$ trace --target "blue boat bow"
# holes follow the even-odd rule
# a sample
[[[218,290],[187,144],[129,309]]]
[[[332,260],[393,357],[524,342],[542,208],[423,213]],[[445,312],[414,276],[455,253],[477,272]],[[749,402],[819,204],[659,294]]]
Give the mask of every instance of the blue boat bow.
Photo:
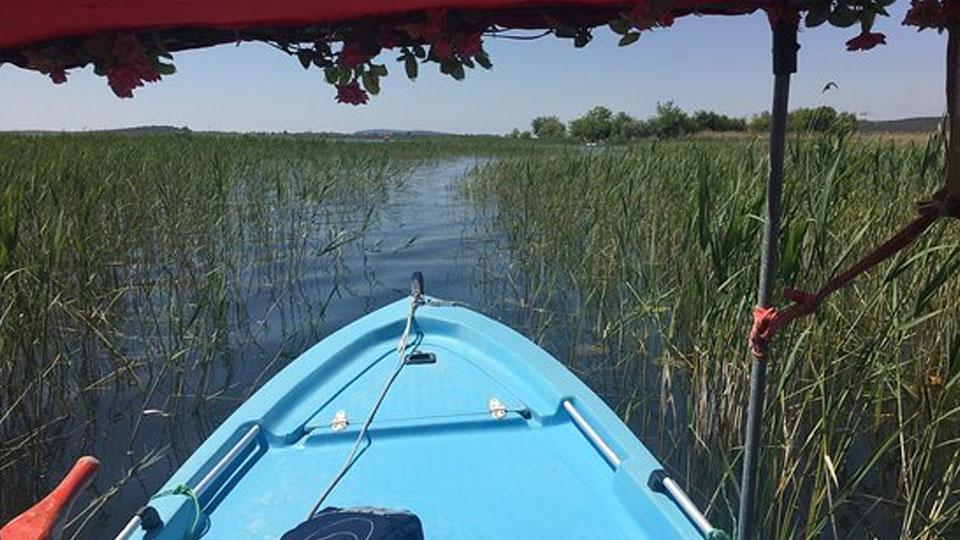
[[[608,538],[613,539],[701,538],[713,529],[703,520],[698,529],[662,482],[648,482],[661,465],[601,399],[549,354],[513,330],[464,307],[425,303],[416,310],[406,361],[363,438],[357,457],[326,500],[327,506],[398,508],[417,514],[427,540],[558,539]],[[411,301],[405,298],[363,317],[324,339],[286,367],[236,410],[171,477],[164,489],[193,485],[192,493],[155,499],[152,505],[160,522],[150,531],[142,531],[136,517],[121,537],[180,540],[186,537],[276,540],[302,522],[307,511],[342,466],[370,410],[396,365],[397,341],[404,329]]]

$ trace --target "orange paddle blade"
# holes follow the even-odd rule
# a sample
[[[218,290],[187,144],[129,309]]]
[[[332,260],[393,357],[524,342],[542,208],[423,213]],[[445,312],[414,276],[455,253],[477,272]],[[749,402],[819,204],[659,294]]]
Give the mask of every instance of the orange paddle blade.
[[[80,458],[59,485],[45,498],[5,525],[0,531],[0,540],[59,540],[72,506],[78,496],[91,482],[100,464],[96,457],[85,456]]]

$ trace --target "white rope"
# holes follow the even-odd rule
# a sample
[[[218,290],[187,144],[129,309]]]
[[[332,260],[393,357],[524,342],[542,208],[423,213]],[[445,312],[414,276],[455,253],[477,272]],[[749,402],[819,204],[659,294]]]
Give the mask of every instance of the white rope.
[[[412,295],[410,308],[407,316],[405,328],[397,347],[398,355],[398,361],[386,382],[369,414],[359,432],[352,448],[343,466],[318,499],[307,516],[307,520],[311,519],[316,514],[320,507],[352,465],[358,450],[375,415],[382,403],[389,389],[398,376],[406,362],[405,354],[413,321],[414,314],[417,308],[422,302],[422,293],[418,290],[414,290]]]

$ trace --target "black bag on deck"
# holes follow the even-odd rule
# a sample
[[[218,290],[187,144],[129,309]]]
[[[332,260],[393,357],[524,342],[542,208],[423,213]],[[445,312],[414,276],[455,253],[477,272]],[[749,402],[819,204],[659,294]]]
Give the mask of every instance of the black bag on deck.
[[[343,509],[330,507],[323,510],[311,519],[284,534],[280,540],[354,540],[358,538],[362,540],[424,540],[421,523],[417,516],[409,512],[366,507]]]

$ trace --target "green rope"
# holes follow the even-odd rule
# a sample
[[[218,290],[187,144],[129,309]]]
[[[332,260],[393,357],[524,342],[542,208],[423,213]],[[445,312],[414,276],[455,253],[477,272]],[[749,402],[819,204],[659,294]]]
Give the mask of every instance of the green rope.
[[[154,495],[149,499],[152,500],[173,495],[183,495],[187,496],[192,500],[195,511],[193,521],[190,528],[184,538],[191,538],[199,523],[201,513],[200,504],[197,496],[193,489],[186,485],[180,484],[171,489],[165,490]]]

